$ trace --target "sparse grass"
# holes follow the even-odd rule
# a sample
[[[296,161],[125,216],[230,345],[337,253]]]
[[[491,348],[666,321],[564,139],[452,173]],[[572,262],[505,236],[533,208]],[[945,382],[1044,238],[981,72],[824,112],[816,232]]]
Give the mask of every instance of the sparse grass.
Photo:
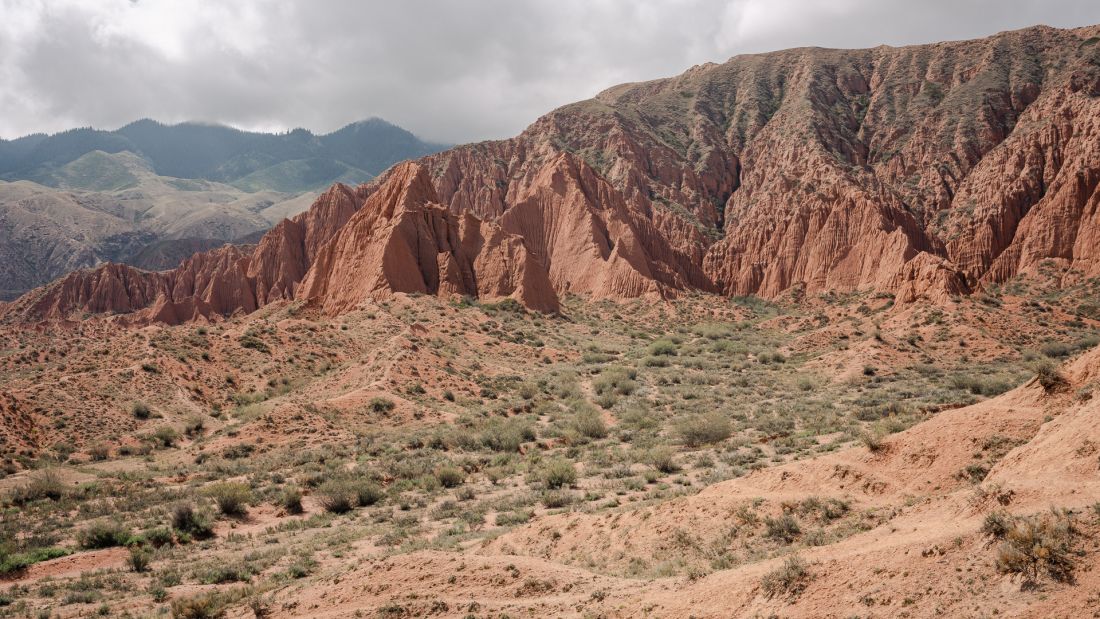
[[[771,598],[780,596],[795,597],[802,593],[812,580],[813,576],[805,562],[799,556],[795,555],[786,559],[781,566],[769,572],[762,578],[760,586],[766,597]]]

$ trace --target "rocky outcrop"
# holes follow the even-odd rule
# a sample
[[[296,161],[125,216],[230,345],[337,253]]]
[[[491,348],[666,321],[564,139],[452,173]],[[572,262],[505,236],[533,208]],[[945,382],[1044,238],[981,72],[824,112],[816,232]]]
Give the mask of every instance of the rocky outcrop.
[[[303,281],[298,298],[315,300],[326,313],[335,314],[347,311],[366,301],[384,298],[396,292],[470,296],[488,298],[510,297],[529,308],[545,312],[558,311],[558,301],[546,275],[546,269],[518,236],[509,234],[500,226],[482,221],[469,213],[457,217],[441,205],[425,168],[417,163],[400,164],[364,205],[319,252]]]

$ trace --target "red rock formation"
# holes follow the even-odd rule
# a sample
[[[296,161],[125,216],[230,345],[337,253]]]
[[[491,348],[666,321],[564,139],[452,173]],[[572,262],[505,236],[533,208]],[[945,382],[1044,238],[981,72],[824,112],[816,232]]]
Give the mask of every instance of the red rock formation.
[[[487,298],[511,297],[527,307],[546,312],[558,311],[558,301],[546,277],[545,269],[518,237],[506,233],[498,226],[480,221],[470,213],[458,218],[439,204],[435,191],[424,167],[410,163],[397,166],[364,205],[319,252],[298,293],[298,298],[316,300],[325,312],[332,314],[347,311],[368,300],[383,298],[396,292],[475,296]]]
[[[675,78],[613,87],[594,98],[550,112],[514,139],[463,146],[399,167],[361,188],[333,187],[306,213],[275,227],[251,253],[205,253],[170,274],[147,274],[114,266],[75,275],[15,302],[5,316],[56,317],[82,312],[142,310],[165,322],[249,310],[280,299],[312,299],[332,313],[396,292],[514,297],[530,307],[553,311],[561,293],[598,298],[665,298],[683,289],[774,296],[795,285],[807,292],[866,290],[895,292],[900,302],[946,299],[1036,268],[1047,261],[1066,268],[1066,280],[1100,275],[1100,27],[1070,30],[1036,27],[978,40],[870,50],[798,49],[732,58],[728,63],[700,65]]]
[[[543,265],[516,236],[471,215],[456,216],[437,203],[434,189],[423,167],[409,163],[393,169],[386,182],[354,189],[339,184],[323,194],[307,212],[278,224],[251,250],[227,246],[193,256],[175,270],[153,273],[115,264],[73,273],[59,281],[23,296],[4,311],[7,318],[28,321],[65,319],[92,313],[126,314],[125,320],[138,323],[153,321],[171,324],[252,311],[277,300],[298,299],[315,302],[330,313],[348,310],[363,302],[399,292],[466,295],[484,298],[511,297],[528,308],[546,312],[558,311],[558,302]]]

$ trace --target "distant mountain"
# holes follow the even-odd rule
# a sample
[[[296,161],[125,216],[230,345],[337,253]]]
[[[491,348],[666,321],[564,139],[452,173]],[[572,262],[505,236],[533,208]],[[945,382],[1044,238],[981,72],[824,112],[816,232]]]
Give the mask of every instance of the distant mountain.
[[[422,141],[409,132],[379,119],[370,119],[319,137],[301,128],[284,134],[251,133],[223,126],[189,123],[169,125],[143,119],[111,132],[85,128],[49,135],[38,134],[0,143],[0,300],[9,299],[73,270],[112,261],[154,270],[173,268],[189,255],[244,238],[257,238],[273,224],[307,209],[319,190],[338,182],[354,185],[367,181],[396,162],[441,151],[445,146]]]
[[[36,175],[36,181],[0,182],[0,300],[10,299],[75,269],[95,266],[107,261],[122,262],[153,270],[172,268],[194,252],[207,250],[231,242],[246,242],[267,230],[275,223],[308,207],[315,193],[285,193],[273,191],[245,191],[230,185],[207,180],[174,178],[154,174],[148,161],[130,152],[108,153],[94,150],[73,161]]]
[[[379,119],[372,119],[351,124],[330,134],[316,135],[302,128],[279,134],[248,132],[224,126],[193,123],[166,125],[145,118],[114,131],[81,128],[50,135],[37,134],[13,140],[0,140],[0,180],[30,180],[49,186],[58,186],[57,170],[95,151],[111,154],[127,151],[146,159],[155,174],[182,179],[200,179],[230,184],[246,191],[273,190],[290,193],[319,190],[336,182],[358,183],[367,181],[396,162],[419,157],[443,150],[447,146],[423,141],[408,131]],[[93,169],[86,171],[83,181],[88,188],[100,189],[116,181],[116,177],[98,178]]]

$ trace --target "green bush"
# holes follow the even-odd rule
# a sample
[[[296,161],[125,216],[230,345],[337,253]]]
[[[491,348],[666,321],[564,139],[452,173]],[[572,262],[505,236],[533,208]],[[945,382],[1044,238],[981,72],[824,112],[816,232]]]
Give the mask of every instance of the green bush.
[[[681,420],[674,425],[674,430],[682,443],[689,447],[697,447],[720,442],[728,438],[732,432],[729,422],[725,417],[717,413],[692,416]]]
[[[352,510],[356,502],[357,498],[355,490],[350,483],[344,480],[330,480],[319,487],[316,493],[318,504],[326,511],[336,514],[346,513]]]
[[[435,472],[435,476],[441,485],[446,488],[454,488],[463,484],[465,480],[465,474],[463,470],[455,466],[448,465],[439,467]]]
[[[482,430],[480,437],[481,443],[487,448],[498,452],[513,453],[517,452],[523,443],[535,440],[537,437],[533,425],[523,419],[512,419],[505,421],[495,421]]]
[[[171,612],[173,619],[222,619],[227,615],[221,596],[215,593],[211,593],[193,597],[174,600],[171,605]]]
[[[676,356],[678,348],[675,342],[665,339],[661,339],[651,343],[648,349],[649,354],[653,356]]]
[[[302,503],[302,492],[297,488],[292,488],[285,489],[279,499],[279,505],[289,514],[300,514],[304,511]]]
[[[143,420],[151,418],[151,411],[148,405],[143,402],[133,402],[131,409],[132,414],[135,418]]]
[[[556,489],[573,485],[577,479],[577,473],[573,463],[564,459],[558,458],[550,460],[543,464],[540,474],[540,478],[547,488]]]
[[[657,447],[649,451],[646,458],[649,464],[662,473],[669,474],[677,472],[680,468],[675,461],[675,452],[671,448],[665,447]]]
[[[179,432],[174,428],[170,426],[161,426],[155,430],[152,438],[166,448],[174,446],[180,437]]]
[[[247,484],[231,482],[220,482],[207,487],[204,493],[213,499],[220,512],[224,515],[232,517],[244,516],[247,512],[248,505],[253,501],[251,490]]]
[[[1056,390],[1067,382],[1057,366],[1052,362],[1048,360],[1044,360],[1036,365],[1035,369],[1038,381],[1045,391],[1052,392]]]
[[[608,436],[608,429],[600,413],[592,408],[586,406],[581,408],[574,414],[571,425],[574,430],[580,435],[587,438],[596,439],[600,439]]]
[[[130,549],[128,561],[130,567],[133,572],[140,573],[147,571],[151,560],[151,553],[146,549],[138,547],[134,547]]]
[[[174,536],[171,529],[162,526],[149,529],[142,533],[142,537],[152,546],[157,548],[170,545],[174,543]]]
[[[198,511],[190,504],[182,503],[174,507],[172,513],[172,526],[175,530],[192,538],[200,540],[212,537],[214,532],[211,520],[205,513]]]
[[[81,531],[77,534],[77,540],[80,547],[84,549],[100,549],[127,545],[131,540],[132,536],[130,530],[119,522],[110,521],[94,523]]]
[[[381,501],[384,497],[384,491],[378,484],[371,481],[361,480],[354,484],[355,488],[356,503],[361,507],[367,507],[375,504]]]
[[[0,545],[0,575],[4,575],[19,572],[33,564],[69,555],[71,551],[67,549],[55,547],[38,548],[22,553],[10,553],[7,547]]]

